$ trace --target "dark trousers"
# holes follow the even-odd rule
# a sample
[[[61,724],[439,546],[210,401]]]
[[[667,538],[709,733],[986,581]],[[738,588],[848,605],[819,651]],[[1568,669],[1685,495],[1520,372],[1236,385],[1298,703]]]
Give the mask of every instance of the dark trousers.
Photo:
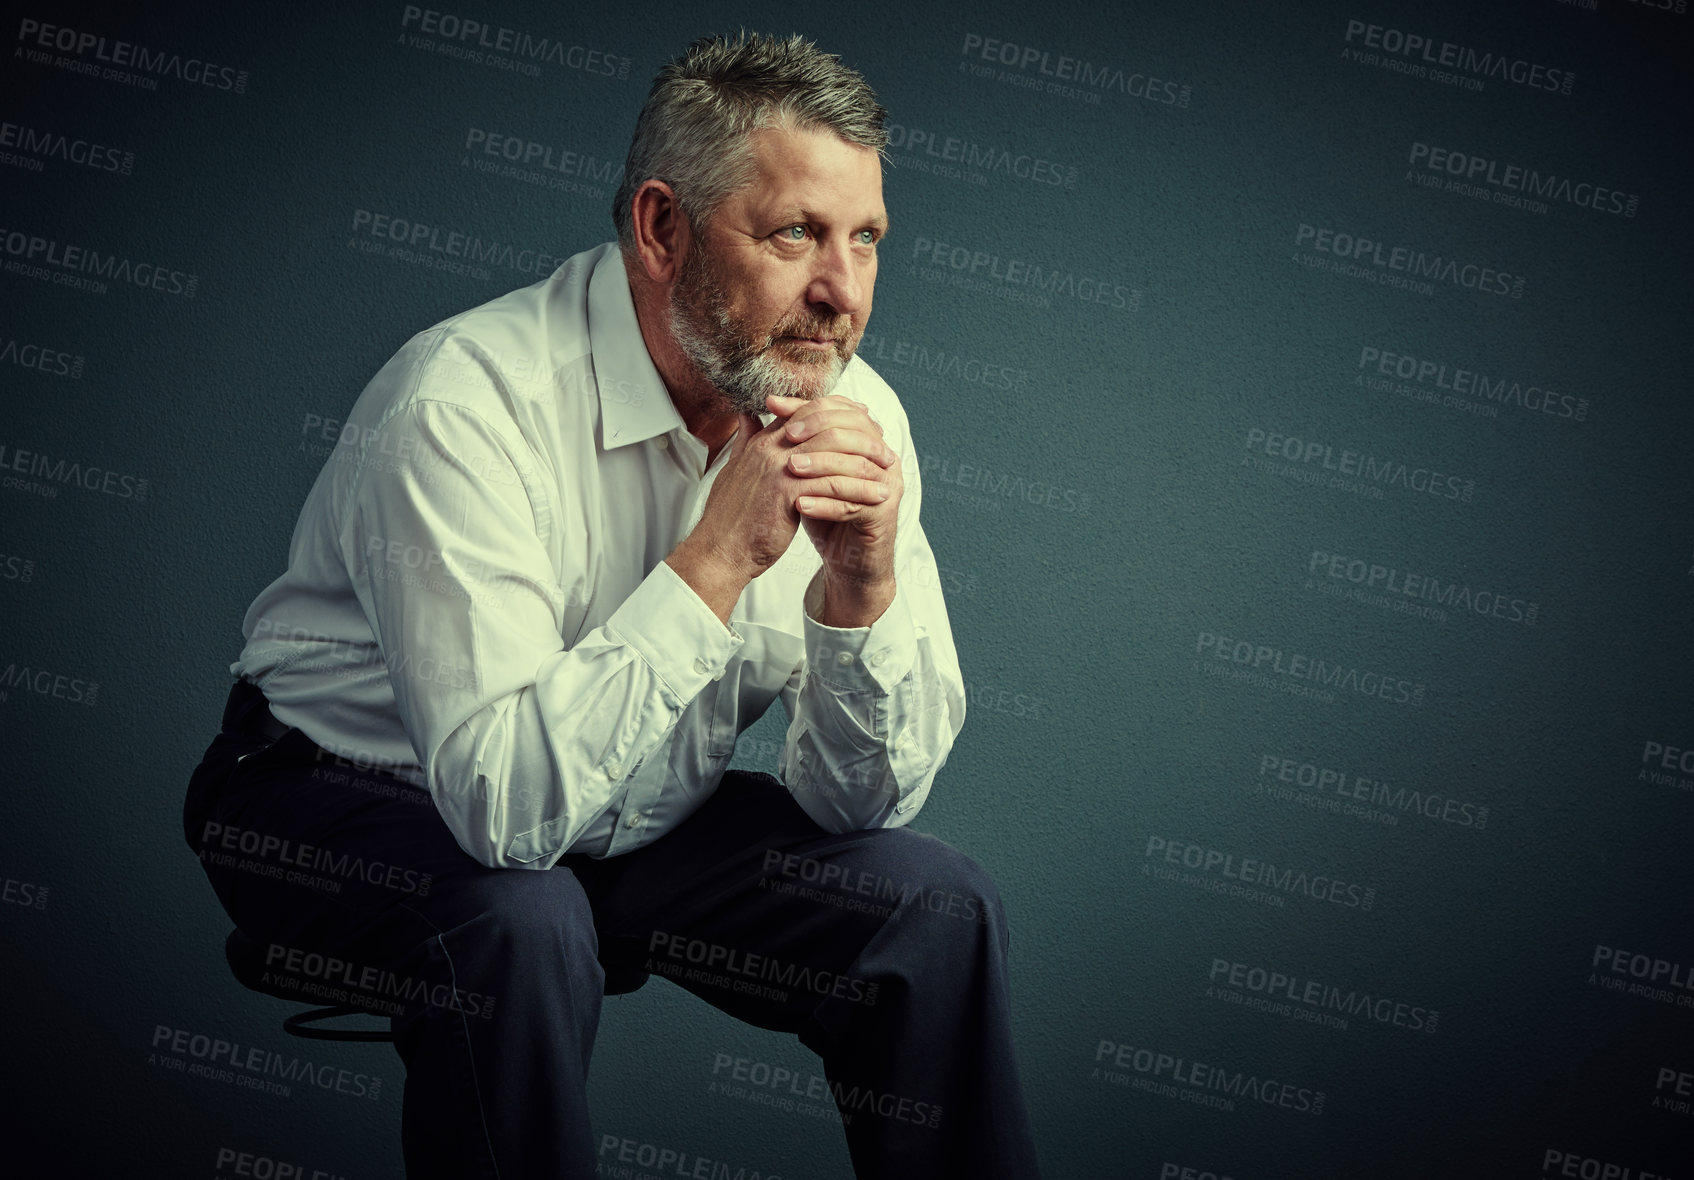
[[[401,1132],[408,1177],[590,1178],[597,1162],[584,1091],[607,972],[662,975],[739,1020],[792,1034],[821,1057],[828,1084],[812,1090],[841,1109],[851,1159],[859,1178],[1030,1178],[1039,1175],[1010,1034],[1005,911],[991,881],[973,861],[935,838],[903,828],[832,835],[819,828],[770,775],[728,771],[715,794],[682,825],[635,852],[602,860],[567,854],[553,870],[491,869],[462,851],[425,791],[379,771],[354,767],[321,750],[296,728],[271,741],[262,727],[276,725],[256,687],[236,684],[219,733],[191,778],[184,814],[185,833],[232,922],[265,949],[267,970],[300,980],[302,1000],[334,987],[369,1009],[389,1014],[406,1073]]]

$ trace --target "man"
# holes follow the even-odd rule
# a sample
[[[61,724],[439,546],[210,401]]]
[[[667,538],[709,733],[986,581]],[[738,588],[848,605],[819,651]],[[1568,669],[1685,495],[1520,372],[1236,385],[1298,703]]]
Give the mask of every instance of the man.
[[[795,1033],[821,1056],[860,1177],[1030,1177],[1037,1170],[1009,1032],[1004,909],[980,867],[938,840],[908,830],[964,721],[965,695],[932,554],[918,519],[918,465],[895,394],[854,354],[871,309],[878,241],[886,230],[880,174],[884,111],[862,78],[804,40],[703,39],[661,71],[639,120],[614,214],[620,240],[572,258],[548,279],[449,320],[411,340],[367,386],[299,517],[286,571],[252,603],[223,728],[191,781],[184,827],[229,915],[277,967],[338,959],[337,982],[395,1001],[394,1036],[407,1070],[402,1129],[408,1176],[589,1177],[596,1169],[584,1088],[606,974],[660,973],[741,1020]],[[790,719],[776,777],[725,770],[737,737],[779,696]]]

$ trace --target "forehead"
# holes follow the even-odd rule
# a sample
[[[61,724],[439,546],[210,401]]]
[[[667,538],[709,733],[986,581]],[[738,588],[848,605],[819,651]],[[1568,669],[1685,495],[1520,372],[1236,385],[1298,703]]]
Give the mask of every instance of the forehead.
[[[854,226],[887,220],[883,203],[880,158],[874,150],[848,142],[826,130],[774,127],[757,130],[749,135],[755,169],[752,182],[727,202],[725,208],[736,206],[751,218],[784,217],[799,211],[809,220],[843,222]]]

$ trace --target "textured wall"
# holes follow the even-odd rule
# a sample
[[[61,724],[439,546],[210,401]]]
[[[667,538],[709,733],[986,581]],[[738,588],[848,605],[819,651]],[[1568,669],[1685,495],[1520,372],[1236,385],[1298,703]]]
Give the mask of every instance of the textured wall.
[[[1688,445],[1690,27],[1684,2],[1036,4],[571,6],[483,0],[463,7],[169,5],[172,15],[43,1],[10,20],[0,82],[0,685],[4,1106],[42,1175],[235,1176],[240,1152],[347,1179],[398,1176],[399,1063],[387,1046],[314,1045],[279,1031],[288,1004],[241,990],[221,962],[226,920],[179,835],[183,784],[216,727],[247,602],[280,571],[294,517],[362,384],[414,330],[546,274],[556,260],[610,237],[609,201],[648,78],[696,33],[740,27],[806,32],[865,73],[893,114],[888,236],[865,356],[903,396],[922,458],[926,513],[972,698],[966,729],[919,822],[992,870],[1009,905],[1021,1060],[1048,1177],[1481,1177],[1687,1175],[1694,1132],[1694,942],[1690,935],[1694,736],[1687,681],[1694,566]],[[826,1105],[765,1085],[726,1095],[723,1057],[810,1077],[819,1063],[791,1039],[742,1026],[661,981],[606,1005],[591,1094],[599,1131],[622,1143],[688,1154],[716,1176],[848,1177],[847,1153]],[[324,1066],[283,1096],[170,1047],[173,1029]],[[772,770],[780,730],[767,719],[744,739],[738,762]]]

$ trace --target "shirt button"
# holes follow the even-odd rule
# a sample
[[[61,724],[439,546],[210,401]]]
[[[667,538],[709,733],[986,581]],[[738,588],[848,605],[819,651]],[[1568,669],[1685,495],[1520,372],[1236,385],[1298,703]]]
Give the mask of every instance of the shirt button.
[[[625,820],[626,827],[633,828],[638,827],[642,819],[642,814],[638,811],[631,811]]]
[[[885,661],[887,652],[879,651],[871,657],[870,661],[871,665],[880,667]]]
[[[621,763],[615,762],[611,762],[606,765],[605,769],[608,776],[614,780],[622,779],[623,775],[623,769]]]
[[[837,661],[839,665],[846,666],[851,664],[853,658],[851,653],[846,651],[838,652]]]
[[[661,449],[668,449],[669,444],[667,436],[662,435],[657,437],[656,442],[657,446]]]

